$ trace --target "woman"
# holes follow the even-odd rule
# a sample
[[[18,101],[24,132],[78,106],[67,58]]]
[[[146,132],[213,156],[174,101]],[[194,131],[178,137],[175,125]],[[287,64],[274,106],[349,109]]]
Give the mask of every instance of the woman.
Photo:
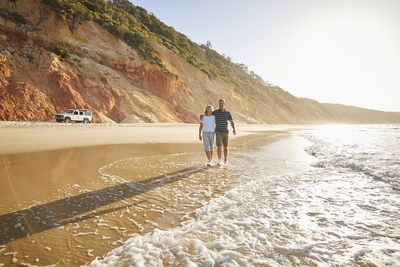
[[[213,108],[211,105],[207,105],[205,109],[204,116],[203,114],[200,118],[199,135],[199,141],[203,141],[204,147],[205,152],[208,160],[207,165],[207,166],[211,166],[212,156],[213,152],[213,148],[215,129],[215,116],[211,114],[213,113]]]

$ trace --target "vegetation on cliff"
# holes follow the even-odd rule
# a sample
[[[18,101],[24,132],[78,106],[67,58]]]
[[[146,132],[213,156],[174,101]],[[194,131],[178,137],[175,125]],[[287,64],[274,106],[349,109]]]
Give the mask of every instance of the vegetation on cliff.
[[[111,1],[99,0],[42,0],[42,2],[49,6],[58,14],[59,18],[73,22],[82,22],[87,20],[91,20],[101,25],[114,35],[123,40],[130,46],[140,52],[141,55],[150,62],[155,64],[165,69],[165,65],[157,53],[152,47],[151,43],[155,41],[166,47],[183,59],[204,72],[211,77],[219,78],[228,83],[232,84],[237,91],[245,91],[263,88],[267,85],[260,76],[249,70],[245,64],[234,64],[229,57],[226,57],[213,50],[211,42],[207,40],[206,44],[197,44],[193,42],[186,36],[178,32],[171,27],[163,23],[153,14],[149,13],[144,9],[138,6],[134,6],[129,0],[115,0]]]
[[[3,8],[0,8],[0,17],[4,18],[7,21],[11,21],[15,23],[16,25],[20,25],[19,26],[27,23],[26,19],[20,14],[16,12],[7,10]]]

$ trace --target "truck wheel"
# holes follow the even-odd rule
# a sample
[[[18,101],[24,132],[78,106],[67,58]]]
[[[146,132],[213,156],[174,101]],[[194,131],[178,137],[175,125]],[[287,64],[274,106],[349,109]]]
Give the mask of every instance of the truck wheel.
[[[69,118],[65,118],[65,122],[68,123],[70,123],[71,119]]]
[[[84,124],[88,124],[89,122],[89,121],[86,117],[83,121]]]

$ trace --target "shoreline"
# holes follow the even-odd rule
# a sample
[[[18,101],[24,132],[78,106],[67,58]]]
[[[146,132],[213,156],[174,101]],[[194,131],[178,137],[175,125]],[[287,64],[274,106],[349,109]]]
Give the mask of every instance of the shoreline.
[[[7,232],[3,233],[0,246],[4,247],[3,254],[17,252],[18,256],[29,255],[40,258],[40,263],[52,264],[59,262],[60,266],[77,266],[94,259],[92,255],[100,256],[114,248],[133,233],[142,234],[158,228],[170,228],[175,227],[190,217],[192,213],[202,202],[219,195],[231,187],[232,176],[226,175],[223,170],[216,168],[207,169],[203,166],[206,158],[204,154],[202,142],[197,139],[198,125],[165,124],[157,125],[126,125],[122,126],[96,125],[38,126],[4,127],[0,132],[0,147],[2,158],[0,165],[1,175],[3,183],[0,189],[3,200],[0,207],[0,223]],[[231,136],[230,147],[232,157],[244,150],[249,150],[277,139],[289,131],[301,128],[290,125],[281,126],[257,125],[238,125],[239,135]],[[199,197],[198,203],[185,203],[185,198],[180,199],[180,205],[176,204],[173,196],[160,195],[159,191],[171,186],[177,189],[180,195],[186,192],[186,187],[208,188],[209,193]],[[99,168],[111,166],[111,172],[122,173],[124,177],[132,177],[127,181],[116,181],[100,179]],[[71,134],[76,137],[94,134],[95,138],[86,138],[79,145],[74,142],[60,143],[58,138],[67,137]],[[15,218],[23,215],[31,221],[30,225],[23,222],[15,223]],[[204,175],[199,184],[193,185],[191,175]],[[137,213],[133,219],[126,220],[124,213]],[[219,172],[220,178],[214,179],[214,171]],[[35,234],[26,237],[27,229]],[[18,143],[18,145],[10,146],[10,141]],[[48,247],[50,251],[43,251],[43,247]],[[154,205],[161,206],[155,210]]]

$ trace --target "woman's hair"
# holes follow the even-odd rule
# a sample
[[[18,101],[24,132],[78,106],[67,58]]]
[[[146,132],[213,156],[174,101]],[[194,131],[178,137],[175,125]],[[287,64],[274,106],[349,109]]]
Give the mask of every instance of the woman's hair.
[[[211,105],[207,105],[205,108],[204,114],[206,115],[207,114],[207,110],[210,109],[211,109],[212,112],[213,110],[213,106]]]

